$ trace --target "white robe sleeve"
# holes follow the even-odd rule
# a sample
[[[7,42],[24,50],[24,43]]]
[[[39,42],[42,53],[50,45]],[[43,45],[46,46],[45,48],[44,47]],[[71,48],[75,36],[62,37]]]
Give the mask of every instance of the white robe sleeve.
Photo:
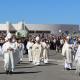
[[[27,49],[29,49],[30,45],[29,46],[29,41],[26,46]]]
[[[22,48],[24,51],[24,44],[22,42]]]
[[[39,49],[41,54],[42,50],[42,46],[40,44],[40,48]]]
[[[7,47],[5,43],[4,43],[2,47],[2,51],[3,53],[7,52]]]
[[[1,45],[0,47],[0,55],[2,55],[3,54]]]
[[[79,56],[80,58],[80,46],[79,46],[76,53],[75,57],[75,61],[79,60],[78,59]]]
[[[66,54],[66,50],[65,43],[62,48],[62,56],[65,56]]]

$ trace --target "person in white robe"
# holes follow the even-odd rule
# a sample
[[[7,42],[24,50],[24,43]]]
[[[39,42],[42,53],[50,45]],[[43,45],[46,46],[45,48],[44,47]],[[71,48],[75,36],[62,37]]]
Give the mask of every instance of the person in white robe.
[[[80,39],[79,37],[78,46],[77,44],[78,48],[75,56],[75,58],[76,70],[77,74],[78,72],[80,77]]]
[[[75,58],[76,64],[76,72],[80,72],[80,45],[79,45],[77,50]]]
[[[14,55],[13,53],[14,61],[15,66],[18,62],[19,63],[20,60],[19,55],[18,44],[16,38],[17,37],[12,37],[12,45],[14,49]]]
[[[28,58],[31,63],[33,60],[32,47],[34,43],[33,43],[31,39],[29,39],[29,41],[27,43],[26,47],[28,50]]]
[[[42,47],[42,59],[45,64],[48,63],[48,55],[49,45],[47,44],[45,38],[44,41],[43,39],[41,43]]]
[[[22,62],[23,58],[24,49],[24,45],[21,41],[20,38],[18,41],[18,45],[19,57],[20,60],[18,61]]]
[[[73,46],[69,44],[69,37],[68,35],[63,46],[62,50],[62,54],[64,57],[64,69],[70,70],[71,68],[72,70],[72,58],[71,47]]]
[[[37,35],[36,40],[35,44],[32,46],[32,48],[33,60],[33,64],[36,65],[40,65],[40,58],[42,51],[42,46],[41,46],[39,37]]]
[[[20,61],[23,61],[23,57],[24,51],[24,45],[21,41],[20,46],[21,44],[21,50]]]
[[[3,44],[2,48],[4,55],[4,68],[7,74],[8,73],[12,73],[14,69],[14,57],[13,59],[14,50],[12,46],[11,37],[12,35],[10,33],[6,35],[8,36],[4,39],[7,41]]]

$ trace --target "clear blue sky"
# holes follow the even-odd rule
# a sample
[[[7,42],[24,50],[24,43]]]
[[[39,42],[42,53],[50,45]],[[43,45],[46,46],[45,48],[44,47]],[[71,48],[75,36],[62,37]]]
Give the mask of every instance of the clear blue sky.
[[[24,20],[26,23],[39,24],[80,24],[80,0],[0,0],[0,23],[6,23],[4,22],[9,21],[13,23],[14,23],[18,21]]]

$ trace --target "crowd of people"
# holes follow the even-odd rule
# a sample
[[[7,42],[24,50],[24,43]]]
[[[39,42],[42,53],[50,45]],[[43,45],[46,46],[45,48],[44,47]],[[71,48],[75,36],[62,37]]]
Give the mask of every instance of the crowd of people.
[[[8,33],[7,34],[4,41],[3,45],[1,47],[1,51],[4,57],[4,68],[7,74],[10,73],[11,74],[14,70],[16,68],[16,64],[21,63],[19,62],[23,61],[23,54],[26,53],[26,48],[27,50],[29,62],[33,64],[33,65],[37,65],[36,66],[41,64],[41,61],[45,64],[49,63],[48,62],[48,53],[49,45],[47,40],[43,38],[44,39],[40,39],[40,36],[35,36],[34,38],[31,36],[30,35],[26,41],[26,39],[24,40],[21,38],[16,38],[16,36],[11,34],[10,32]]]
[[[79,76],[80,74],[80,39],[79,35],[77,38],[76,36],[74,37],[66,35],[68,36],[61,35],[63,36],[56,36],[51,34],[43,35],[30,35],[26,38],[17,38],[14,34],[13,36],[10,32],[5,36],[4,40],[2,40],[1,48],[0,50],[2,53],[4,57],[4,68],[7,74],[10,73],[12,73],[16,67],[16,64],[21,63],[19,62],[23,61],[23,54],[26,54],[27,52],[28,56],[28,61],[34,65],[38,66],[39,64],[40,66],[42,61],[44,63],[42,64],[47,64],[49,59],[48,58],[49,50],[54,50],[59,53],[60,50],[62,54],[62,55],[64,58],[64,69],[69,70],[70,70],[74,67],[73,66],[74,61],[76,65],[76,72],[79,72]]]

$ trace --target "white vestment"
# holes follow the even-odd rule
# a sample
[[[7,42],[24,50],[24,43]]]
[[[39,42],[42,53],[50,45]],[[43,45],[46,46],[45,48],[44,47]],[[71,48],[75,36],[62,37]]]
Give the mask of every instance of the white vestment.
[[[76,71],[79,72],[80,72],[80,46],[79,44],[75,57],[76,67]]]
[[[10,48],[12,48],[13,49],[12,44],[13,43],[7,42],[3,44],[2,48],[4,56],[4,69],[6,70],[13,71],[14,69],[14,60],[13,56],[14,52],[13,50],[8,50]]]
[[[21,62],[23,59],[24,47],[23,43],[18,43],[18,44],[19,56]]]
[[[40,44],[36,42],[32,47],[33,60],[33,64],[35,65],[39,65],[40,63],[40,56],[42,51],[42,47],[41,44]]]
[[[44,63],[48,63],[48,51],[49,47],[45,42],[41,42],[42,48],[42,58],[44,62]]]
[[[33,61],[32,49],[32,47],[34,43],[29,41],[28,42],[26,46],[26,47],[28,50],[28,55],[29,61]]]
[[[13,58],[14,56],[14,62],[16,66],[17,62],[18,64],[20,60],[19,55],[18,43],[17,42],[13,42],[12,45],[14,49],[14,53]]]
[[[62,55],[64,56],[65,60],[65,66],[63,67],[71,69],[72,65],[71,66],[72,62],[72,56],[71,49],[71,45],[66,42],[65,42],[62,49]]]

